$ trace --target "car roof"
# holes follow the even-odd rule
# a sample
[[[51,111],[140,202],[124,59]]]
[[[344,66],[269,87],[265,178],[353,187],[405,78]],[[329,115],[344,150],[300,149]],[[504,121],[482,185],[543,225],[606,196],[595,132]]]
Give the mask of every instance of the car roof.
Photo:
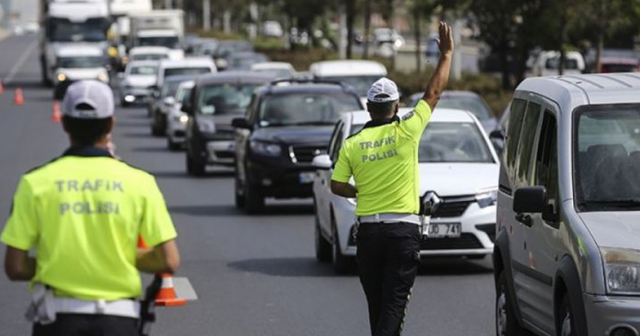
[[[160,54],[160,53],[164,54],[169,52],[169,49],[165,47],[157,46],[145,46],[143,47],[135,47],[131,49],[129,53],[130,55],[137,54],[145,54],[150,53],[154,54],[156,53]]]
[[[259,88],[256,92],[260,94],[268,92],[272,94],[306,93],[319,92],[323,93],[330,92],[345,92],[352,95],[357,96],[357,94],[349,89],[342,86],[338,84],[334,84],[318,83],[311,82],[307,83],[296,83],[292,85],[270,85]]]
[[[193,88],[195,85],[195,80],[188,80],[181,82],[178,87],[179,89],[183,88]]]
[[[198,76],[196,75],[178,75],[174,76],[171,76],[165,79],[165,83],[176,82],[180,82],[188,80],[193,80]]]
[[[443,108],[436,108],[429,122],[441,123],[448,122],[470,123],[474,123],[474,118],[472,113],[464,110]],[[351,120],[352,125],[361,125],[371,120],[369,112],[365,111],[357,111],[349,113]],[[404,115],[413,111],[413,108],[401,108],[399,111],[399,115]]]
[[[57,53],[57,56],[61,57],[88,56],[104,56],[102,49],[94,46],[82,45],[74,45],[72,46],[65,46],[60,48]]]
[[[212,59],[207,57],[195,57],[193,58],[186,58],[181,60],[177,60],[165,59],[160,61],[160,67],[165,68],[189,67],[208,66],[214,66]]]
[[[616,74],[599,74],[577,75],[555,76],[529,78],[522,82],[516,89],[516,93],[518,96],[523,94],[534,93],[541,95],[555,102],[566,110],[572,111],[577,107],[583,105],[609,104],[622,103],[640,103],[640,96],[638,93],[640,89],[640,73],[618,73]]]
[[[335,61],[324,61],[315,63],[310,66],[310,71],[316,76],[324,77],[325,76],[346,76],[369,75],[379,75],[383,76],[387,75],[387,70],[385,66],[378,62],[362,60],[337,60]]]
[[[280,69],[284,69],[288,70],[293,68],[291,64],[286,62],[260,62],[262,63],[257,63],[252,65],[252,69],[255,70],[263,70]]]
[[[225,83],[231,83],[229,82],[238,83],[268,83],[274,80],[274,76],[269,76],[262,73],[259,73],[247,71],[226,71],[224,72],[201,75],[198,78],[198,85],[203,85]]]
[[[158,66],[159,62],[156,60],[135,60],[137,61],[132,61],[127,64],[128,67],[139,66]]]

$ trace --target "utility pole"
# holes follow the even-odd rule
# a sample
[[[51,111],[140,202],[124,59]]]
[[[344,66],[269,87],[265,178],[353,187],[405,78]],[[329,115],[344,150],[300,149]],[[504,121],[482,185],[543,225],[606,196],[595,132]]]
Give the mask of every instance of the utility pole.
[[[211,29],[211,0],[203,0],[202,6],[203,8],[203,17],[202,15],[203,23],[203,30],[206,31],[210,31]]]
[[[345,13],[346,11],[344,5],[342,5],[340,10],[338,14],[339,16],[339,41],[338,45],[339,47],[339,59],[346,59],[347,55],[346,46],[347,48],[346,31],[346,17]]]
[[[455,80],[460,80],[462,73],[462,47],[461,43],[462,41],[461,34],[463,27],[462,21],[458,18],[455,18],[454,21],[453,32],[452,30],[455,45],[452,62],[451,77]]]

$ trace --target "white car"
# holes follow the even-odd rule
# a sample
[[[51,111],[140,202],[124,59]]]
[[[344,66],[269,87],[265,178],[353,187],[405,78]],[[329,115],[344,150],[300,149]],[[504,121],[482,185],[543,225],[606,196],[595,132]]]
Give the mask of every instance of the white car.
[[[107,67],[108,61],[101,48],[95,46],[85,45],[71,45],[62,47],[58,50],[57,55],[56,66],[54,72],[54,99],[60,100],[63,98],[67,88],[72,82],[83,80],[97,80],[108,84],[110,80],[109,73]]]
[[[179,84],[175,97],[173,98],[174,102],[170,108],[167,117],[167,145],[170,150],[178,150],[184,145],[186,133],[186,128],[189,117],[187,114],[181,111],[183,103],[190,98],[191,92],[195,85],[195,81],[186,81]],[[172,99],[169,97],[165,99]]]
[[[125,64],[129,62],[138,61],[159,61],[165,59],[170,59],[171,54],[169,49],[165,47],[153,46],[148,47],[137,47],[130,50],[128,55],[123,61]]]
[[[296,72],[294,68],[290,63],[284,62],[265,62],[261,63],[256,63],[251,66],[251,71],[256,72],[263,73],[271,76],[275,78],[292,78],[296,77]]]
[[[374,61],[352,60],[339,60],[335,61],[325,61],[312,64],[310,68],[311,73],[314,78],[322,80],[342,82],[352,87],[361,98],[362,103],[366,105],[366,99],[367,93],[372,84],[381,78],[386,76],[388,72],[386,68],[383,64]]]
[[[480,123],[470,112],[451,109],[436,109],[422,137],[419,147],[420,196],[432,191],[442,201],[430,220],[430,232],[439,232],[422,241],[422,256],[454,256],[480,259],[492,253],[495,233],[497,192],[499,173],[499,160]],[[354,237],[356,200],[343,198],[333,194],[330,189],[333,162],[337,160],[339,151],[346,138],[359,131],[370,118],[369,113],[364,111],[345,114],[335,127],[327,154],[316,156],[312,162],[318,169],[313,187],[315,215],[315,248],[318,261],[332,261],[336,272],[341,273],[348,270],[356,253],[356,243]],[[412,109],[401,109],[401,114],[408,113]]]
[[[172,60],[166,59],[160,61],[158,69],[156,86],[160,88],[164,82],[165,78],[173,76],[186,75],[197,75],[217,72],[217,69],[212,59],[207,57],[201,57],[197,58],[188,58],[181,60]]]
[[[155,85],[156,81],[158,65],[158,61],[134,61],[128,64],[123,74],[119,75],[120,79],[120,95],[121,105],[125,106],[136,103],[145,103],[150,95],[151,93],[151,88]]]
[[[532,64],[532,71],[531,75],[536,76],[555,76],[559,75],[560,56],[560,52],[556,51],[541,51],[534,60],[530,60],[528,63]],[[563,75],[580,75],[585,69],[585,62],[581,53],[573,51],[574,52],[567,52],[565,56],[564,69]]]

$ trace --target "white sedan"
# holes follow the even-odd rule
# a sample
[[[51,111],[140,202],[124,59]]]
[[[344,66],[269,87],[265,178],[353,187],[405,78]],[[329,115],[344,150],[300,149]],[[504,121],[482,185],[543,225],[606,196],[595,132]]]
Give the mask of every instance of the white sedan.
[[[420,196],[433,191],[440,200],[439,207],[430,219],[429,238],[423,238],[421,256],[457,256],[478,259],[492,253],[495,234],[496,205],[499,171],[499,160],[479,121],[470,112],[450,109],[436,109],[420,141],[419,152]],[[370,118],[366,111],[346,113],[336,126],[329,147],[328,154],[318,156],[312,161],[319,171],[313,185],[315,216],[315,242],[316,256],[319,262],[332,261],[336,273],[347,272],[356,254],[356,243],[354,237],[356,200],[343,198],[333,194],[330,189],[333,162],[337,160],[339,150],[347,137],[359,131]],[[402,109],[400,114],[408,113],[412,109]]]

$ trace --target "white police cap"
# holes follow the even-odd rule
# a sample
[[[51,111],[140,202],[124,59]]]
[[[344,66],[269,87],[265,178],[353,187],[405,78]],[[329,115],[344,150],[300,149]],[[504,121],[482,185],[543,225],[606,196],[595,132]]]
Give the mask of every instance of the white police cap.
[[[377,81],[373,84],[368,92],[367,96],[367,100],[371,102],[378,103],[382,103],[395,101],[399,100],[400,97],[397,86],[393,81],[387,78],[383,77]]]
[[[80,119],[103,119],[108,118],[114,115],[115,105],[113,92],[108,85],[99,81],[91,80],[84,80],[73,83],[69,86],[65,95],[62,106],[62,111],[65,116]]]

